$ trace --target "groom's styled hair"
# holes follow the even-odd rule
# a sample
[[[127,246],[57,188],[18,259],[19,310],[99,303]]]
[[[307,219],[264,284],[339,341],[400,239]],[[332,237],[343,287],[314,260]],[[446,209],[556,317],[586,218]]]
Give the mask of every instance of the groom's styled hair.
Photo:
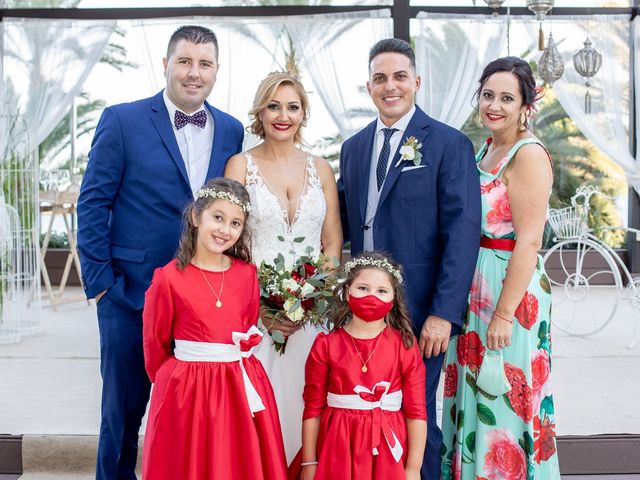
[[[218,57],[218,42],[215,33],[211,30],[205,27],[194,25],[185,25],[178,28],[171,36],[168,44],[166,57],[169,58],[175,50],[177,43],[181,40],[185,40],[191,43],[198,44],[213,43],[216,53],[216,61]]]
[[[370,50],[368,65],[369,69],[374,58],[379,55],[385,53],[398,53],[404,55],[409,58],[411,66],[415,72],[416,68],[415,53],[410,44],[404,40],[396,38],[389,38],[378,41]]]

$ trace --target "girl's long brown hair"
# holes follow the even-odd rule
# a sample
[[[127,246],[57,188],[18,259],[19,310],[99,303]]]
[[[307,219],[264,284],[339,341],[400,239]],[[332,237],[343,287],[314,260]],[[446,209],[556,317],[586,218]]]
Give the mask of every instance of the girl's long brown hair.
[[[183,223],[183,227],[176,255],[178,267],[182,270],[189,264],[195,254],[198,231],[198,227],[194,224],[193,219],[200,219],[203,213],[212,203],[219,199],[207,197],[197,198],[186,207],[182,214]],[[226,192],[234,196],[244,203],[250,204],[250,197],[244,186],[238,182],[234,180],[226,178],[215,178],[207,182],[203,188],[212,189],[221,192]],[[245,221],[242,232],[237,242],[229,249],[223,253],[243,260],[247,262],[251,262],[251,248],[250,235],[246,227],[246,221],[249,213],[245,213]]]
[[[347,294],[350,287],[360,272],[366,269],[377,269],[386,272],[394,292],[393,307],[387,315],[385,319],[386,323],[400,332],[404,344],[406,348],[410,348],[414,343],[413,325],[405,299],[404,288],[397,278],[385,269],[379,267],[367,265],[357,265],[348,272],[346,280],[337,286],[334,297],[335,301],[334,310],[332,321],[333,325],[332,330],[333,332],[349,323],[352,318],[352,313],[347,302]],[[393,261],[390,257],[378,252],[365,252],[354,258],[370,258],[374,260],[386,260],[395,268],[401,271],[400,265]]]

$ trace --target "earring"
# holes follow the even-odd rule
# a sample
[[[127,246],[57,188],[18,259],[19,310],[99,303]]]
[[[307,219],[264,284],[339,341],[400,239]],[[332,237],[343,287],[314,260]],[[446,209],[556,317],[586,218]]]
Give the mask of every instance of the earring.
[[[526,121],[526,115],[523,113],[521,113],[519,119],[519,131],[522,132],[523,132],[527,130]]]

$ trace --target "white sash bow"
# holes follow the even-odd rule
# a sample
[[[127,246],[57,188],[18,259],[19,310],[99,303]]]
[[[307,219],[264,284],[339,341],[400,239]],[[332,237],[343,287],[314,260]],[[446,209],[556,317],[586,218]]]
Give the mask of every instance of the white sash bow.
[[[373,455],[379,455],[378,446],[380,442],[380,433],[382,433],[395,461],[399,462],[403,454],[403,448],[396,435],[392,430],[386,417],[381,415],[381,411],[399,411],[402,406],[402,390],[389,393],[390,382],[380,381],[374,385],[372,390],[358,384],[354,389],[355,395],[342,395],[329,392],[327,396],[327,403],[329,407],[346,409],[365,410],[371,410],[373,415],[372,434],[372,449]]]
[[[262,339],[263,333],[254,325],[246,333],[238,332],[232,332],[232,338],[233,344],[213,343],[182,340],[175,340],[174,356],[179,360],[193,362],[239,362],[242,373],[246,396],[252,415],[266,408],[246,372],[242,359],[249,358]],[[255,340],[257,335],[259,336],[259,340]]]

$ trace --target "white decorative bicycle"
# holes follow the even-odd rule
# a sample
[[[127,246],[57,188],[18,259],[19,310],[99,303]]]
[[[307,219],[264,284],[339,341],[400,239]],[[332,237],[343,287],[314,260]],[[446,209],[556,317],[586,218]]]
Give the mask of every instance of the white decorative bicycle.
[[[560,209],[550,209],[548,221],[555,235],[554,239],[555,243],[546,253],[543,258],[548,277],[553,288],[553,307],[556,314],[552,314],[552,323],[561,330],[571,335],[584,337],[598,333],[610,323],[616,313],[621,300],[629,301],[635,310],[640,311],[640,277],[633,277],[625,264],[616,251],[593,234],[587,222],[591,197],[598,195],[609,198],[594,186],[581,186],[571,200],[572,206]],[[618,226],[601,228],[601,230],[624,231],[640,240],[640,230]],[[637,339],[640,320],[636,314],[636,322],[633,339],[627,348],[633,348]]]

